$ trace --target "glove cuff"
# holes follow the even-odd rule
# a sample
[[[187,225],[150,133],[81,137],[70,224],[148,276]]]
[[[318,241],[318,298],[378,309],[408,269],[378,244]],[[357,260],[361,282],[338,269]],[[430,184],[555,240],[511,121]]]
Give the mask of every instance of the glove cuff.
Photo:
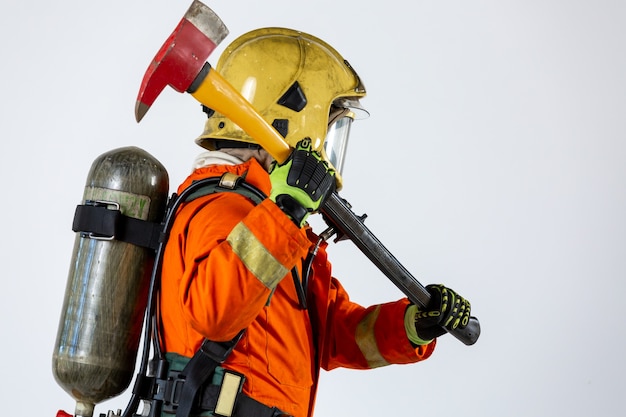
[[[290,217],[295,224],[299,227],[303,226],[309,214],[310,214],[308,210],[301,205],[297,200],[290,195],[286,194],[281,194],[276,196],[274,200],[277,205],[286,215]]]
[[[407,336],[410,341],[415,345],[419,346],[426,345],[432,342],[433,339],[424,340],[418,336],[415,324],[415,317],[418,311],[417,305],[410,304],[407,308],[405,312],[404,321],[404,325]]]

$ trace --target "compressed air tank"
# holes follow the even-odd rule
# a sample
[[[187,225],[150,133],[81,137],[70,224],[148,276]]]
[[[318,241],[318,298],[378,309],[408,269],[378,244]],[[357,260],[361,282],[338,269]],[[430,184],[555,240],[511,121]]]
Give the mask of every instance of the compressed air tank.
[[[155,250],[113,239],[91,237],[84,233],[77,233],[74,245],[53,357],[53,374],[58,384],[76,400],[76,416],[92,417],[96,403],[121,394],[128,387],[133,377],[147,299],[150,278],[155,256]],[[135,147],[124,147],[104,153],[94,161],[88,174],[82,204],[100,201],[115,208],[117,204],[123,215],[157,223],[163,219],[168,196],[169,182],[167,171],[159,161],[142,149]]]

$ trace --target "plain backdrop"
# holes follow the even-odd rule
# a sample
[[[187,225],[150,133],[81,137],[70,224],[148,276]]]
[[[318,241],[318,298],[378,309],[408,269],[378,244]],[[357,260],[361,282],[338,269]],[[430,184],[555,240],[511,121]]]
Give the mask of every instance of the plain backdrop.
[[[434,356],[424,363],[365,371],[338,370],[322,374],[316,416],[400,415],[533,417],[623,415],[626,332],[624,309],[626,262],[626,3],[617,0],[337,1],[210,1],[206,3],[223,18],[232,33],[208,61],[215,63],[225,45],[247,31],[265,26],[283,26],[310,32],[334,45],[359,73],[369,92],[364,102],[372,117],[354,124],[341,195],[349,201],[357,214],[368,213],[367,226],[422,283],[443,282],[469,298],[482,326],[482,337],[470,348],[448,336],[442,337]],[[74,400],[54,382],[51,361],[74,239],[71,224],[92,160],[107,150],[132,145],[145,149],[168,167],[172,192],[188,173],[199,148],[192,141],[202,131],[204,116],[193,97],[166,90],[139,125],[134,121],[134,104],[143,74],[154,55],[192,1],[145,0],[93,2],[75,1],[7,0],[0,5],[0,36],[3,42],[0,72],[0,177],[2,181],[2,231],[0,311],[2,402],[3,415],[51,417],[61,408],[73,413]],[[366,305],[397,299],[403,295],[349,242],[340,242],[329,249],[335,271],[356,301]],[[125,407],[128,393],[96,406],[96,413]]]

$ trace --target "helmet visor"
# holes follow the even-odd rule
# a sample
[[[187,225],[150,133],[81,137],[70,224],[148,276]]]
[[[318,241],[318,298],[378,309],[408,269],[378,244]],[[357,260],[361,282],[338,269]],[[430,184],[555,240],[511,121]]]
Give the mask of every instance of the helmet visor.
[[[347,111],[342,114],[341,117],[336,118],[334,122],[329,126],[324,144],[324,151],[328,160],[338,173],[341,175],[342,173],[352,121],[354,120],[354,113]]]

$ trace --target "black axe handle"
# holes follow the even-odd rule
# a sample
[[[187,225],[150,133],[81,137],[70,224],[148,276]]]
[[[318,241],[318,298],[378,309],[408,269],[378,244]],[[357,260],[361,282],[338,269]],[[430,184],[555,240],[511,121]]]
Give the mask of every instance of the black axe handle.
[[[426,307],[430,299],[430,295],[423,285],[404,267],[364,224],[362,219],[353,212],[348,204],[335,192],[328,197],[320,211],[330,226],[335,228],[338,232],[349,238],[379,269],[385,275],[407,296],[410,301],[421,307]],[[476,342],[480,334],[480,325],[477,318],[471,317],[468,325],[463,329],[458,329],[448,332],[466,345],[471,345]]]

